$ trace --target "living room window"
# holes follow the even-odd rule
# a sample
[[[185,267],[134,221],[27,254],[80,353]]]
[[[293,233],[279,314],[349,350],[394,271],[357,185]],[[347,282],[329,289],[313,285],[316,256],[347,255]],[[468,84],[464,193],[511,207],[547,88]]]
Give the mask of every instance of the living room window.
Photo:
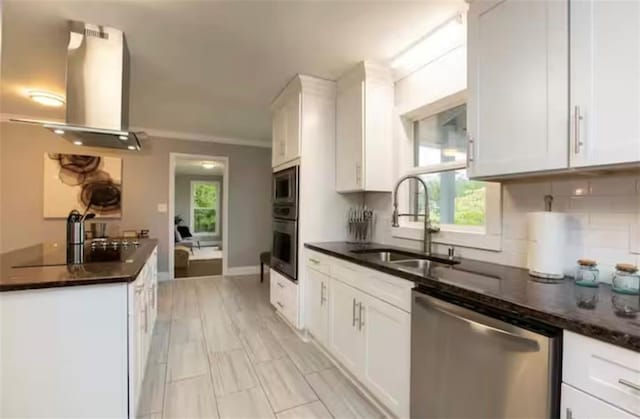
[[[219,223],[220,203],[219,199],[220,183],[215,181],[191,181],[191,223],[190,228],[194,235],[219,235]]]

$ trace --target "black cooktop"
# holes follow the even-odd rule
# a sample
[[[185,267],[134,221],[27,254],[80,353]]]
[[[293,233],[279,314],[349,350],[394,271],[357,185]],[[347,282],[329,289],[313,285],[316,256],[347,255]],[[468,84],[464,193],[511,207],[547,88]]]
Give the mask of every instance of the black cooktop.
[[[26,267],[59,266],[73,264],[102,263],[113,262],[126,262],[132,259],[139,245],[137,240],[117,239],[119,240],[108,240],[94,241],[86,243],[82,246],[59,246],[42,252],[33,258],[17,264],[11,267],[17,268]]]

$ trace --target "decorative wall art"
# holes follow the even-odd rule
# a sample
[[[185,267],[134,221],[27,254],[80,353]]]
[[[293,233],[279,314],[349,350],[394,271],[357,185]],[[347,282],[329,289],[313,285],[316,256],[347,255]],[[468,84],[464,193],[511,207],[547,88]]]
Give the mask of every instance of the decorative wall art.
[[[122,190],[122,159],[117,157],[108,157],[67,154],[44,153],[44,218],[66,218],[71,210],[75,209],[83,213],[87,207],[91,205],[90,211],[102,218],[121,218]]]

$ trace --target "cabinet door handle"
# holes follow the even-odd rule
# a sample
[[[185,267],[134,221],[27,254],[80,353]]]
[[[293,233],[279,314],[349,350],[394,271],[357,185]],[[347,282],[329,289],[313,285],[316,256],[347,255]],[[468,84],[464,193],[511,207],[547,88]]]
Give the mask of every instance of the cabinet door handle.
[[[324,302],[324,292],[325,286],[323,281],[321,284],[320,305],[321,303],[321,307],[322,306]]]
[[[361,165],[360,163],[356,163],[355,167],[356,175],[356,184],[359,186],[361,182]]]
[[[573,419],[573,414],[571,408],[566,408],[566,419]]]
[[[277,282],[277,284],[280,288],[284,288],[284,285],[279,282]]]
[[[468,163],[474,161],[474,140],[472,136],[468,136],[467,151],[467,159]]]
[[[319,264],[321,262],[318,260],[313,258],[309,258],[308,260],[313,263],[315,264]]]
[[[632,389],[638,391],[640,391],[640,385],[627,380],[621,378],[621,379],[618,380],[619,383]]]
[[[358,302],[359,308],[359,323],[358,328],[359,332],[361,330],[363,325],[364,325],[363,312],[363,305],[361,301],[359,304]]]
[[[580,124],[583,119],[580,111],[580,107],[576,105],[574,108],[574,154],[580,154],[580,149],[583,143],[580,138]]]
[[[352,327],[355,327],[356,321],[355,313],[356,311],[356,300],[357,299],[353,298],[352,303]]]
[[[275,303],[281,308],[284,308],[284,305],[280,302],[279,301]]]

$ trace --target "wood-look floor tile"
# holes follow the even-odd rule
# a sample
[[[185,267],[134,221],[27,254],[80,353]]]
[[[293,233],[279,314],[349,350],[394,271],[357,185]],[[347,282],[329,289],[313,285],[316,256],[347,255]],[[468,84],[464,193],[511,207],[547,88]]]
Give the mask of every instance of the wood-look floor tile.
[[[275,312],[271,312],[271,314],[267,315],[262,315],[262,319],[264,323],[273,335],[280,341],[286,339],[293,338],[298,339],[298,336],[294,332],[289,325],[286,324],[284,320],[279,317]]]
[[[167,363],[168,355],[170,331],[170,320],[157,320],[152,335],[149,352],[148,362],[149,364],[156,363]]]
[[[281,412],[276,415],[278,419],[331,419],[332,415],[320,401],[316,401],[307,404],[289,409]]]
[[[264,362],[260,363],[255,366],[258,377],[273,408],[277,412],[316,400],[318,400],[314,392],[289,358],[283,358],[277,360]]]
[[[257,331],[248,331],[240,334],[240,338],[250,358],[253,363],[262,362],[282,358],[286,356],[284,350],[275,337],[266,329],[262,329]]]
[[[167,380],[170,382],[200,375],[209,374],[209,364],[203,342],[196,341],[181,344],[171,345],[169,350]]]
[[[156,413],[151,413],[137,416],[137,419],[162,419],[162,412],[154,412]]]
[[[307,374],[333,367],[333,363],[312,343],[303,341],[297,337],[282,339],[281,344],[289,356],[296,366],[303,374]]]
[[[223,396],[217,399],[221,418],[253,419],[261,419],[274,418],[274,414],[264,393],[260,387],[254,387],[254,388]]]
[[[152,413],[162,412],[163,406],[163,401],[165,385],[166,364],[156,364],[150,363],[147,367],[141,389],[138,411],[138,415],[144,415]]]
[[[171,333],[170,344],[172,345],[181,344],[189,342],[200,341],[204,340],[201,318],[196,318],[173,319],[171,326]]]
[[[252,366],[244,350],[239,348],[238,350],[218,352],[210,356],[211,370],[215,394],[219,397],[229,394],[255,387],[259,383],[256,377]]]
[[[158,283],[157,308],[157,320],[166,320],[171,319],[173,302],[172,301],[172,288],[173,284],[169,281],[163,281]]]
[[[190,318],[196,318],[200,317],[200,313],[199,308],[196,291],[194,285],[188,280],[177,280],[174,285],[172,298],[173,302],[172,309],[173,310],[172,315],[173,319]]]
[[[191,378],[167,384],[167,388],[163,413],[165,419],[175,418],[178,419],[218,418],[217,406],[208,372],[206,375]]]
[[[208,317],[203,320],[204,333],[208,351],[210,355],[219,352],[228,351],[236,349],[241,349],[243,347],[235,328],[231,322],[216,320]]]
[[[354,385],[336,368],[332,368],[315,373],[306,376],[307,381],[309,382],[320,399],[334,417],[339,418],[383,418],[386,416],[381,412],[362,395]]]

